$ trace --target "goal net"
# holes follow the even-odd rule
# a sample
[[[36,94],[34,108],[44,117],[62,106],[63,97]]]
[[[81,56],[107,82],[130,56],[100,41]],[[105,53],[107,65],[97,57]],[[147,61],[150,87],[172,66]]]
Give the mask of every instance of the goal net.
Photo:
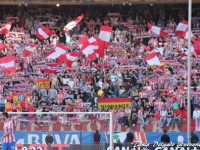
[[[14,124],[14,133],[16,140],[16,149],[19,150],[80,150],[112,150],[113,148],[112,141],[113,143],[113,117],[111,112],[16,112],[10,112],[9,116],[12,120]],[[3,121],[1,121],[0,129],[0,136],[4,135],[3,134]]]

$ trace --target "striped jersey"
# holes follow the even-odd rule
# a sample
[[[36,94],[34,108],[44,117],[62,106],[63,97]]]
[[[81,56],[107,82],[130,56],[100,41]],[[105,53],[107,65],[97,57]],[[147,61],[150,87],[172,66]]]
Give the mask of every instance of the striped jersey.
[[[13,131],[13,121],[10,119],[8,119],[4,124],[4,129],[3,127],[4,131],[4,134],[6,134],[11,131],[11,134],[10,134],[3,139],[3,142],[8,143],[15,142],[15,139]]]

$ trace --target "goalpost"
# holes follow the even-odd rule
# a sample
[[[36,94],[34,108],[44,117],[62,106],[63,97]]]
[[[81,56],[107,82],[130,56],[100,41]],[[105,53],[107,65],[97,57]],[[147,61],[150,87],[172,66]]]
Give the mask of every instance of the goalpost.
[[[48,150],[46,149],[65,150],[84,149],[91,150],[113,150],[113,112],[9,112],[9,116],[12,120],[14,124],[14,132],[16,140],[16,149],[19,150]],[[53,144],[46,144],[45,137],[49,134],[53,136]],[[93,139],[95,134],[98,129],[100,137],[100,142],[95,143]],[[0,137],[3,134],[2,129],[0,131]],[[1,120],[1,126],[4,124]]]

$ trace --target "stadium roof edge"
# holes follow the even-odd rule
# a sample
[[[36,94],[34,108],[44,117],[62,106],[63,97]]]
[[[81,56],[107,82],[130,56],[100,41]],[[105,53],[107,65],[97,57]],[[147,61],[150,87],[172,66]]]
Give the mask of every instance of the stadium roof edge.
[[[125,1],[123,0],[70,0],[66,1],[62,0],[1,0],[0,3],[0,5],[18,5],[21,3],[25,3],[31,5],[54,5],[58,4],[63,5],[113,5],[119,5],[125,3],[130,4],[128,3],[135,4],[187,4],[188,0],[129,0]],[[193,3],[200,3],[200,0],[193,0]]]

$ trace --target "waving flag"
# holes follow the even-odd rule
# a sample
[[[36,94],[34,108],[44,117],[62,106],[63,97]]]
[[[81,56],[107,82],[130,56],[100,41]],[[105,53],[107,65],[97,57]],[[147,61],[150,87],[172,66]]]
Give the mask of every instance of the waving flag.
[[[52,35],[52,31],[46,27],[42,25],[39,26],[35,28],[36,32],[36,36],[41,40],[44,40],[48,38]]]
[[[65,30],[66,32],[71,30],[84,18],[84,14],[81,14],[81,15],[77,17],[74,21],[69,22],[64,28],[64,32]]]
[[[100,31],[99,38],[103,41],[105,41],[106,48],[109,44],[112,32],[112,27],[106,26],[101,26]]]
[[[155,34],[159,36],[164,38],[167,37],[167,33],[162,29],[160,27],[154,26],[149,23],[148,22],[148,26],[149,30],[150,30]]]
[[[92,37],[86,42],[88,43],[83,44],[82,49],[81,47],[81,52],[87,56],[85,57],[87,57],[91,60],[92,60],[99,56],[98,53],[98,51],[97,51],[99,47],[98,42],[94,37]]]
[[[98,46],[97,52],[100,58],[103,58],[105,54],[105,42],[96,36],[93,37],[95,38],[97,42],[99,47]]]
[[[161,63],[159,59],[156,54],[157,53],[152,53],[148,55],[143,59],[146,61],[147,61],[148,65],[152,66],[156,65],[154,66],[161,66]]]
[[[80,49],[82,48],[83,44],[87,43],[88,39],[89,40],[88,36],[81,38],[77,41],[77,43]]]
[[[56,47],[55,50],[50,51],[49,54],[47,54],[46,58],[51,59],[57,59],[63,55],[64,54],[66,54],[67,47],[63,45],[58,43],[57,45],[56,43]]]
[[[15,61],[15,57],[11,56],[6,56],[2,58],[0,58],[0,66],[2,67],[4,72],[16,72]]]
[[[153,49],[153,53],[156,53],[157,56],[163,56],[164,54],[164,47],[161,47]]]
[[[11,28],[12,24],[12,22],[9,22],[3,26],[2,27],[1,29],[0,27],[0,32],[6,35],[7,34],[8,34]]]
[[[191,40],[194,44],[196,42],[196,38],[192,32],[191,33]],[[188,34],[188,29],[185,33],[184,39],[188,40],[189,35]]]
[[[188,40],[188,35],[189,37],[188,32],[188,22],[184,20],[182,21],[180,21],[177,27],[175,32],[175,36],[178,37]],[[191,35],[191,40],[194,44],[196,42],[196,38],[193,34],[192,32]]]
[[[37,46],[36,44],[30,44],[29,46],[25,47],[25,48],[22,53],[23,53],[24,56],[28,56],[29,55],[35,51]]]
[[[148,51],[152,51],[153,50],[149,47],[143,44],[141,45],[144,50]]]
[[[185,33],[188,29],[188,22],[184,20],[183,20],[181,21],[180,21],[175,31],[175,36],[179,37],[184,38],[185,34]]]
[[[41,71],[48,73],[56,73],[56,72],[58,69],[60,65],[59,63],[54,63],[56,64],[47,64],[43,66],[42,67]]]
[[[64,62],[65,60],[66,64],[70,67],[72,66],[73,62],[77,61],[77,60],[80,55],[80,53],[78,52],[71,52],[68,54],[64,56],[66,56]]]

